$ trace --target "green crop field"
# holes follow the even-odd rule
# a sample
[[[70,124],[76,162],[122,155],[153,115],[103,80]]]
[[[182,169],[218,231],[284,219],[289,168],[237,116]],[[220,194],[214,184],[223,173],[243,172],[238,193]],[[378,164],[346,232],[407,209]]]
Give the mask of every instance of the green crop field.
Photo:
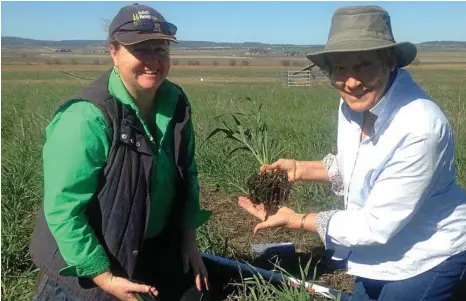
[[[255,237],[251,235],[255,220],[239,209],[235,198],[242,193],[237,186],[243,187],[245,178],[258,171],[259,166],[256,160],[246,153],[238,153],[236,157],[227,157],[229,151],[236,145],[218,136],[202,144],[209,133],[220,124],[212,120],[217,115],[229,112],[248,112],[250,105],[244,100],[247,96],[264,104],[264,117],[269,127],[270,135],[278,139],[284,150],[281,156],[305,160],[317,160],[336,149],[336,136],[338,97],[336,91],[323,86],[319,88],[290,88],[279,86],[278,69],[256,68],[199,68],[175,68],[169,78],[181,83],[192,103],[197,145],[196,153],[202,190],[201,207],[215,211],[211,221],[199,230],[199,243],[201,250],[224,255],[224,245],[227,240],[226,256],[230,258],[251,259],[251,243],[266,242],[294,242],[298,252],[305,261],[312,255],[314,264],[322,255],[322,245],[316,235],[299,231],[277,230],[267,230]],[[2,244],[1,269],[1,280],[2,300],[30,300],[35,284],[35,271],[28,254],[28,247],[38,207],[43,197],[41,149],[44,141],[44,130],[59,102],[72,95],[92,78],[97,77],[101,71],[83,66],[62,66],[42,66],[36,70],[2,69],[1,105],[2,123],[1,135],[2,169],[1,236]],[[451,122],[456,136],[456,161],[458,165],[458,182],[466,188],[466,69],[411,68],[414,77],[442,108]],[[332,195],[327,184],[301,183],[295,186],[288,205],[299,212],[342,207],[340,200]],[[323,267],[317,274],[317,279],[337,289],[349,289],[350,279],[339,274],[326,271]],[[293,295],[298,301],[299,290],[274,293],[256,279],[258,287],[257,299],[276,300],[266,294],[274,294],[277,300]],[[244,283],[240,294],[250,300],[256,300]],[[205,81],[201,83],[198,77],[204,77]],[[310,274],[314,272],[312,264]]]

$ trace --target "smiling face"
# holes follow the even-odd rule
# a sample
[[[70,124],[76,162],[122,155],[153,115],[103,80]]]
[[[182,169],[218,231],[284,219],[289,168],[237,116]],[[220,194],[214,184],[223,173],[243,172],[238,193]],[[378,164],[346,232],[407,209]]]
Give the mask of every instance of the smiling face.
[[[109,48],[115,67],[117,67],[121,78],[127,89],[131,92],[138,94],[156,90],[167,77],[170,67],[169,43],[165,40],[150,40],[133,45],[128,46],[111,44]]]
[[[334,87],[338,90],[340,95],[349,107],[355,111],[362,112],[371,109],[383,97],[383,93],[389,81],[390,72],[394,70],[394,63],[390,52],[386,51],[382,52],[370,51],[366,52],[350,53],[341,53],[328,55],[328,61],[331,66],[329,71]]]

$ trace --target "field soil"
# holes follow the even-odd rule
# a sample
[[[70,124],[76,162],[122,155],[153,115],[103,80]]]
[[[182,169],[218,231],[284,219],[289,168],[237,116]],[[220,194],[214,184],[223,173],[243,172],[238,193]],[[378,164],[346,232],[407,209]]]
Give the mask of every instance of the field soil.
[[[324,247],[317,235],[309,232],[287,229],[269,229],[261,231],[254,236],[252,232],[255,226],[259,221],[239,207],[236,197],[230,197],[223,195],[215,189],[201,189],[201,207],[208,210],[212,210],[213,223],[224,239],[227,239],[228,248],[231,248],[238,260],[246,260],[258,267],[265,268],[270,270],[274,268],[272,263],[274,259],[265,259],[254,257],[252,253],[252,245],[263,243],[284,243],[291,242],[295,244],[296,254],[294,257],[279,258],[283,261],[279,264],[290,272],[299,277],[299,266],[304,267],[309,260],[311,260],[311,267],[308,276],[312,278],[315,267],[318,281],[334,289],[338,289],[350,292],[354,284],[354,278],[340,270],[326,264],[325,259]]]

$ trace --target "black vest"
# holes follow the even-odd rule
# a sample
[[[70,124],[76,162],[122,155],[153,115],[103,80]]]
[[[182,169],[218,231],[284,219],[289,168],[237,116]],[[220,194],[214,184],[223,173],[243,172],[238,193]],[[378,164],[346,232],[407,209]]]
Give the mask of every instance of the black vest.
[[[87,100],[93,103],[102,111],[107,123],[109,137],[112,142],[107,162],[102,171],[99,187],[88,205],[86,212],[91,226],[105,249],[111,263],[111,269],[113,274],[132,279],[138,255],[143,243],[150,210],[150,195],[149,190],[152,160],[149,143],[143,127],[132,108],[117,101],[109,94],[108,83],[110,72],[106,73],[79,92],[62,106],[67,106],[77,100]],[[63,277],[58,274],[59,270],[67,266],[49,229],[41,205],[30,248],[30,254],[35,264],[47,275],[60,283],[82,300],[116,300],[97,287],[90,278],[78,277]],[[187,171],[187,151],[184,132],[184,127],[190,118],[190,109],[186,96],[179,87],[180,95],[173,120],[174,156],[178,171],[177,184],[177,193],[168,222],[173,229],[174,236],[180,236],[181,224],[184,219],[182,214],[186,199]]]

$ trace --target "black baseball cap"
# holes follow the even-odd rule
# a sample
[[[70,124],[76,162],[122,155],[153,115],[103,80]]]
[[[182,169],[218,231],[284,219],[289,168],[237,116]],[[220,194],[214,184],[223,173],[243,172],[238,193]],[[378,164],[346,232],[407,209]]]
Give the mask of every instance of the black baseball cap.
[[[109,39],[113,38],[123,45],[131,45],[150,40],[168,40],[177,43],[177,40],[175,36],[177,28],[174,24],[167,22],[163,16],[156,10],[148,6],[135,3],[135,4],[122,7],[109,26]]]

